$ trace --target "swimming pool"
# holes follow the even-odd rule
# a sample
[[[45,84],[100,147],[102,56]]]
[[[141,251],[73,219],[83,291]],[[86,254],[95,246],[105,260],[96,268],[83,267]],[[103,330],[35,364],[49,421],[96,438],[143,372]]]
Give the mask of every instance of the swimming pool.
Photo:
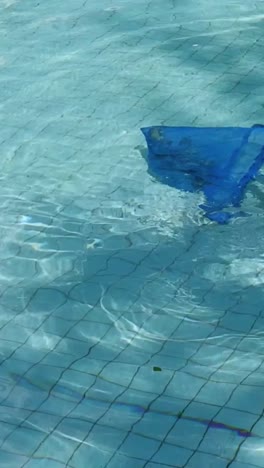
[[[15,468],[96,468],[223,467],[242,468],[264,467],[264,437],[263,288],[264,274],[263,251],[263,173],[248,187],[242,209],[250,215],[222,226],[206,221],[199,206],[202,195],[188,194],[156,182],[148,173],[144,155],[146,145],[139,128],[150,125],[227,126],[248,126],[263,122],[264,67],[262,58],[264,42],[263,22],[264,6],[262,1],[215,2],[211,0],[163,1],[121,0],[100,2],[80,0],[41,2],[30,0],[0,0],[1,39],[0,44],[1,167],[0,216],[1,243],[0,322],[0,466]]]

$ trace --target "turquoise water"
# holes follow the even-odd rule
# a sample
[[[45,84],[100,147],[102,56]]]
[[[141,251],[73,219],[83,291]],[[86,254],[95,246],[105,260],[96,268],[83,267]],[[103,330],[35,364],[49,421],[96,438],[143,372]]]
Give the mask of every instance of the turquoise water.
[[[226,227],[207,222],[198,207],[202,194],[187,194],[158,183],[149,176],[144,156],[145,142],[138,128],[151,125],[247,126],[264,122],[263,91],[264,4],[261,0],[240,2],[135,0],[67,1],[0,0],[0,141],[1,147],[0,242],[0,466],[14,468],[123,468],[189,467],[242,468],[264,467],[264,366],[263,355],[264,313],[263,210],[264,204],[263,173],[247,189],[242,209],[251,217],[236,219]]]

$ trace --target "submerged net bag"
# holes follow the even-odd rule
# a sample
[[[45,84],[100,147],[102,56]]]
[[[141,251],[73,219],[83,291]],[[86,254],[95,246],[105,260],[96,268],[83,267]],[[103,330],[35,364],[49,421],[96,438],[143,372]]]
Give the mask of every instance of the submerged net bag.
[[[264,161],[264,126],[256,125],[251,128],[239,128],[235,127],[215,128],[169,127],[149,127],[141,129],[146,139],[148,147],[148,159],[149,172],[161,182],[178,189],[191,192],[202,191],[206,201],[202,207],[208,218],[219,223],[226,223],[234,215],[229,211],[224,210],[231,207],[238,207],[242,201],[245,189],[249,181],[255,178]]]

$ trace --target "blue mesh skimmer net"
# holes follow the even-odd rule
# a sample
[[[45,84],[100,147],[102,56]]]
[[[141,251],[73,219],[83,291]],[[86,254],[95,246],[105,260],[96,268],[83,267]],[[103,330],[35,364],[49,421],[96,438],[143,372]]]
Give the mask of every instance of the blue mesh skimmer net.
[[[181,190],[192,192],[202,191],[206,201],[201,205],[208,218],[219,223],[226,223],[234,214],[230,208],[238,207],[242,201],[245,189],[249,181],[255,178],[264,161],[264,126],[256,125],[251,128],[240,128],[236,127],[216,128],[166,127],[158,126],[141,129],[146,139],[148,147],[148,158],[149,172],[161,182]]]

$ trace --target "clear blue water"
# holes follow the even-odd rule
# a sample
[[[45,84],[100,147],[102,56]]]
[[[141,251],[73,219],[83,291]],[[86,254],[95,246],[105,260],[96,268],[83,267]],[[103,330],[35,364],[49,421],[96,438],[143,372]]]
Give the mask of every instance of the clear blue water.
[[[264,467],[264,407],[263,220],[264,194],[262,173],[248,188],[242,208],[252,216],[235,220],[229,226],[218,226],[205,220],[198,207],[203,195],[187,194],[158,183],[149,176],[144,156],[145,142],[138,128],[150,125],[248,126],[264,122],[263,1],[158,0],[66,1],[0,0],[0,140],[1,148],[0,233],[0,466],[12,468],[112,468],[223,467],[242,468]]]

